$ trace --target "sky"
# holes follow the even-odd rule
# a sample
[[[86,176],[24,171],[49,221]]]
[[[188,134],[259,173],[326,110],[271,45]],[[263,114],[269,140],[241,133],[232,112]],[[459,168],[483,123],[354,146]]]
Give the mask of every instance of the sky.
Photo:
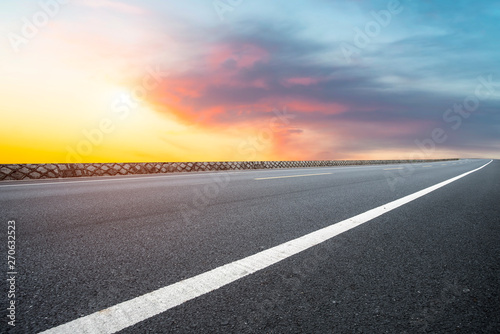
[[[356,0],[347,1],[313,0],[304,1],[218,0],[155,1],[151,0],[20,0],[0,2],[0,163],[37,163],[289,160],[481,158],[500,158],[500,2],[487,0],[467,1]]]

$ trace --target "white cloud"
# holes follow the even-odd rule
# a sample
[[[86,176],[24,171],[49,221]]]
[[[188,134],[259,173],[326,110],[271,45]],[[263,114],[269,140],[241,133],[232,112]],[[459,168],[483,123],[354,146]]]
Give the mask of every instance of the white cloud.
[[[131,14],[142,14],[146,11],[143,8],[137,7],[126,3],[109,0],[78,0],[76,3],[81,6],[84,6],[94,8],[104,8]]]

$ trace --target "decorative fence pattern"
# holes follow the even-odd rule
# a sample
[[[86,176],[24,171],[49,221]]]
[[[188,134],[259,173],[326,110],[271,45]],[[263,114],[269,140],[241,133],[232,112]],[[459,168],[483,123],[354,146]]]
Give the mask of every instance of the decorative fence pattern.
[[[333,160],[311,161],[261,161],[195,162],[174,162],[152,163],[113,163],[57,164],[8,164],[0,165],[0,180],[12,180],[35,179],[79,177],[104,176],[166,173],[185,172],[212,171],[261,169],[294,168],[336,166],[365,165],[416,163],[456,160],[459,159],[436,159],[432,160]]]

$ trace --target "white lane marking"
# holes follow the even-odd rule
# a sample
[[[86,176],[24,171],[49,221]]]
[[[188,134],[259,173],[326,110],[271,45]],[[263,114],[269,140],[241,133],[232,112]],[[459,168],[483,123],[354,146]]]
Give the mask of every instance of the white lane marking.
[[[400,170],[405,168],[399,167],[397,168],[387,168],[383,170]]]
[[[222,174],[236,174],[251,173],[274,172],[284,172],[288,171],[293,172],[301,171],[324,170],[329,170],[333,169],[337,170],[354,169],[364,168],[367,169],[372,169],[381,168],[376,165],[364,166],[357,166],[353,165],[348,167],[330,167],[316,168],[278,169],[250,170],[241,171],[213,172],[185,172],[181,174],[159,175],[147,175],[136,177],[125,176],[118,178],[115,176],[77,177],[81,180],[76,180],[72,181],[67,178],[57,178],[61,181],[53,182],[44,182],[44,180],[21,180],[17,182],[41,181],[36,183],[3,184],[0,184],[0,188],[5,187],[39,186],[42,185],[60,185],[64,184],[87,183],[109,182],[118,181],[140,180],[144,180],[161,178],[163,179],[181,177],[185,177],[204,176]]]
[[[34,183],[12,184],[8,184],[4,185],[0,184],[0,188],[3,187],[15,187],[28,186],[51,185],[61,185],[65,184],[86,183],[93,183],[102,182],[119,181],[140,180],[160,178],[176,177],[193,176],[196,174],[189,174],[181,175],[175,174],[177,175],[163,175],[155,176],[133,177],[127,177],[117,178],[113,176],[94,176],[98,179],[92,179],[95,177],[84,177],[88,180],[68,181],[67,182],[67,178],[57,178],[61,181],[55,182],[44,182]]]
[[[483,168],[493,161],[478,168],[419,191],[340,222],[331,225],[293,240],[195,276],[132,299],[95,313],[80,318],[43,332],[49,334],[70,333],[74,334],[85,333],[114,333],[157,315],[188,301],[208,293],[272,265],[332,238],[436,190]]]
[[[277,179],[285,178],[304,177],[312,176],[325,175],[330,175],[333,173],[315,173],[317,174],[312,174],[294,175],[280,176],[272,177],[256,178],[253,180],[262,180]]]
[[[426,166],[422,166],[422,168],[427,168],[432,167],[434,166],[428,166],[430,165]]]
[[[118,181],[141,180],[155,179],[160,178],[164,179],[171,178],[184,177],[205,176],[221,174],[224,172],[216,172],[200,173],[194,172],[192,173],[186,172],[182,174],[168,175],[157,175],[153,176],[145,175],[141,177],[123,177],[117,178],[113,176],[107,176],[85,177],[85,180],[80,180],[70,181],[64,178],[60,178],[58,182],[47,182],[31,183],[9,184],[0,184],[0,188],[5,187],[39,186],[42,185],[61,185],[65,184],[88,183],[109,182]],[[223,174],[240,174],[248,172],[256,173],[267,172],[283,172],[288,171],[292,172],[303,171],[309,171],[312,169],[295,169],[291,170],[285,169],[269,169],[265,170],[251,170],[239,172],[228,172]],[[374,168],[374,166],[355,166],[351,167],[342,167],[336,168],[337,170],[342,169],[367,168]],[[321,167],[316,170],[326,170]],[[19,181],[23,183],[23,180]]]
[[[1,184],[4,181],[0,181],[0,187],[16,187],[29,186],[52,185],[56,185],[80,183],[109,182],[118,181],[143,180],[161,178],[187,177],[213,175],[224,173],[225,174],[259,173],[268,172],[288,171],[293,172],[302,171],[325,170],[332,170],[361,169],[380,169],[385,167],[382,165],[367,165],[363,166],[355,165],[349,166],[338,166],[322,167],[300,168],[287,168],[271,169],[255,170],[233,171],[211,171],[199,172],[180,172],[176,174],[160,175],[151,175],[145,174],[142,176],[137,177],[125,176],[122,177],[110,176],[78,177],[79,180],[71,181],[70,178],[57,178],[61,181],[54,182],[44,181],[48,179],[30,180],[19,180],[14,182],[27,182],[40,181],[36,183]],[[413,163],[406,163],[401,165],[410,165]]]

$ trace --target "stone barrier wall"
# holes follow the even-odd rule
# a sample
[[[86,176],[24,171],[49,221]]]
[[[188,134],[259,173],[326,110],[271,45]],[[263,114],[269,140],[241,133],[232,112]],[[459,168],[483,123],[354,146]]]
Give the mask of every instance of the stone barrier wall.
[[[329,166],[369,165],[384,164],[415,163],[456,160],[459,159],[436,159],[434,160],[334,160],[312,161],[251,161],[229,162],[185,162],[141,163],[96,163],[74,164],[6,164],[0,165],[0,180],[12,180],[35,179],[79,177],[104,176],[146,174],[209,171],[288,168],[320,167]]]

